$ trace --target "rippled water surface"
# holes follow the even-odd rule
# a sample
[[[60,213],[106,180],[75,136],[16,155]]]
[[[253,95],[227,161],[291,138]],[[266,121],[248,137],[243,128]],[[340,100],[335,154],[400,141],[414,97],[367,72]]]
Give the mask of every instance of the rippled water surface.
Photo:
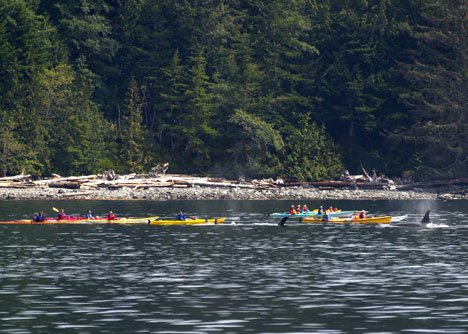
[[[90,208],[96,213],[112,209],[122,216],[163,215],[172,216],[181,209],[191,215],[229,217],[227,224],[214,226],[176,226],[60,225],[54,226],[0,225],[0,333],[346,333],[468,333],[468,205],[465,201],[441,202],[398,201],[345,201],[329,203],[345,209],[367,209],[375,213],[408,214],[411,221],[420,220],[426,209],[431,209],[434,225],[426,229],[379,226],[354,226],[288,223],[286,228],[279,227],[265,213],[286,210],[290,203],[286,201],[191,201],[151,202],[147,201],[97,202],[19,202],[5,201],[0,203],[3,220],[30,217],[32,212],[53,206],[64,207],[69,213],[78,213]],[[305,203],[312,207],[323,203],[310,201]]]

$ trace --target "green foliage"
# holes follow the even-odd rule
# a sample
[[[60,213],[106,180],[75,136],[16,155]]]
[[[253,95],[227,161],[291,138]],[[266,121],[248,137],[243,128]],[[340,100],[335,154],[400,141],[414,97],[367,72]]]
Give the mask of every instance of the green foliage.
[[[279,131],[275,130],[272,125],[266,122],[259,117],[248,113],[242,110],[236,110],[228,121],[233,127],[234,133],[231,135],[235,138],[236,144],[233,148],[229,150],[231,160],[231,166],[234,170],[238,170],[240,174],[252,175],[258,177],[275,175],[279,166],[277,154],[281,152],[284,147],[284,143]]]
[[[431,178],[443,178],[466,177],[468,172],[468,135],[466,93],[468,66],[466,59],[468,52],[468,37],[466,33],[466,27],[468,20],[466,13],[466,3],[462,1],[447,1],[433,0],[425,2],[421,10],[418,25],[412,26],[412,33],[417,49],[413,51],[418,57],[400,64],[401,72],[412,88],[400,92],[400,99],[406,103],[411,117],[407,128],[394,131],[390,138],[403,142],[418,152],[419,159],[415,161],[413,167],[416,177],[424,179]]]
[[[131,78],[128,89],[127,101],[127,105],[124,110],[120,128],[119,129],[119,159],[120,167],[116,170],[123,172],[143,172],[148,158],[146,155],[146,134],[142,124],[142,103],[140,95],[140,90],[134,78]]]
[[[315,124],[310,122],[306,116],[299,127],[291,129],[288,135],[288,143],[285,150],[285,155],[283,165],[283,174],[286,178],[290,178],[305,181],[327,180],[339,177],[344,168],[338,148],[334,144],[331,138],[327,135],[325,127],[320,127]]]
[[[361,164],[392,176],[404,173],[418,177],[467,177],[466,47],[466,12],[463,0],[397,1],[360,0],[352,1],[270,0],[234,1],[106,0],[0,0],[0,163],[10,174],[20,172],[78,174],[112,169],[122,172],[145,172],[154,161],[169,161],[173,172],[255,177],[283,176],[290,179],[315,180],[337,177],[343,167],[359,173]]]

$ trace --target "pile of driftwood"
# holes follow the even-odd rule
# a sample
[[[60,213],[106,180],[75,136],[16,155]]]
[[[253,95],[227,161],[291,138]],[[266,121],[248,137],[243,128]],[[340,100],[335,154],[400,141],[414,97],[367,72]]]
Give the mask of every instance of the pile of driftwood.
[[[118,175],[111,171],[102,174],[98,174],[82,176],[76,176],[62,177],[58,175],[46,179],[34,180],[31,175],[21,175],[0,178],[0,187],[7,188],[23,188],[38,187],[61,188],[86,190],[90,191],[98,188],[117,189],[127,187],[135,189],[161,187],[184,188],[196,186],[205,187],[221,187],[244,188],[257,189],[278,186],[272,179],[263,180],[241,181],[232,181],[221,178],[197,177],[187,175],[173,174],[138,174]]]
[[[161,187],[184,188],[196,186],[201,187],[218,187],[254,189],[267,189],[281,187],[292,187],[296,186],[307,187],[313,187],[323,189],[349,188],[354,189],[391,189],[392,183],[380,177],[376,177],[375,171],[371,178],[363,168],[364,176],[357,177],[351,176],[347,170],[340,181],[308,182],[288,182],[281,179],[275,180],[271,178],[258,180],[247,180],[242,177],[235,181],[222,178],[198,177],[176,174],[166,174],[169,167],[169,163],[163,163],[154,167],[146,174],[138,174],[118,175],[113,170],[105,171],[104,173],[91,175],[62,177],[54,173],[51,178],[43,179],[37,179],[30,175],[19,175],[7,177],[0,177],[0,187],[15,188],[41,187],[75,189],[80,189],[80,194],[90,193],[97,188],[117,189],[122,188],[145,189],[150,188]]]
[[[312,187],[322,189],[338,189],[342,188],[357,189],[378,189],[391,190],[396,189],[407,190],[417,188],[429,188],[456,185],[468,185],[468,179],[462,179],[404,185],[397,185],[391,180],[366,176],[363,180],[354,176],[349,179],[337,181],[297,182],[290,182],[279,179],[275,180],[271,178],[258,180],[247,180],[243,178],[236,180],[228,180],[223,178],[205,177],[200,177],[178,174],[165,174],[167,166],[163,165],[159,170],[153,169],[147,174],[135,174],[119,175],[112,171],[107,171],[101,174],[63,177],[56,175],[46,179],[37,179],[31,175],[20,175],[5,177],[0,177],[0,188],[54,188],[79,189],[79,192],[69,193],[70,196],[91,193],[97,188],[114,189],[124,188],[141,189],[164,187],[176,188],[201,187],[215,187],[257,189],[268,189],[282,187]]]

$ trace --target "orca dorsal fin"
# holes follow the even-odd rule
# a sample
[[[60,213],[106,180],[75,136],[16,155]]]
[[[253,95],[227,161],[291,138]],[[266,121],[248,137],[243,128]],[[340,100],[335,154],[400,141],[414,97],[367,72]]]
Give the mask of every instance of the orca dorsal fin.
[[[421,219],[421,224],[426,224],[431,223],[430,216],[429,217],[430,211],[431,210],[427,210],[427,211],[424,216],[422,220]]]

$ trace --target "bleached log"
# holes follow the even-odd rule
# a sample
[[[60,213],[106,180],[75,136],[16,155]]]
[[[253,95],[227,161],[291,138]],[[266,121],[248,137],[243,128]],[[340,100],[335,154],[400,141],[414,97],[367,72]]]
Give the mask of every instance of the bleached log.
[[[94,191],[84,191],[80,192],[76,192],[64,193],[60,195],[63,197],[72,197],[76,196],[89,195],[94,193]]]
[[[85,176],[73,176],[61,178],[53,179],[48,179],[32,181],[33,184],[39,185],[43,184],[47,185],[54,182],[73,182],[86,183],[95,180],[97,180],[97,175],[89,175]]]
[[[17,181],[15,182],[21,181],[30,180],[31,176],[30,174],[27,175],[21,174],[17,175],[8,177],[2,177],[0,178],[0,182],[3,181]]]
[[[249,184],[243,184],[227,183],[207,182],[202,182],[198,183],[191,183],[194,185],[201,187],[210,187],[217,188],[215,187],[234,188],[252,189],[256,189],[257,187],[253,185]]]
[[[61,188],[72,189],[76,189],[80,188],[81,184],[78,182],[74,182],[66,181],[68,182],[59,181],[55,181],[57,182],[52,182],[47,185],[51,188]]]
[[[187,184],[175,184],[174,183],[173,188],[187,188],[190,186]]]
[[[26,185],[24,183],[12,182],[0,182],[0,188],[26,188]]]
[[[89,175],[85,176],[76,176],[64,177],[53,181],[75,181],[79,182],[84,181],[86,182],[90,180],[96,180],[98,176],[96,175]]]

